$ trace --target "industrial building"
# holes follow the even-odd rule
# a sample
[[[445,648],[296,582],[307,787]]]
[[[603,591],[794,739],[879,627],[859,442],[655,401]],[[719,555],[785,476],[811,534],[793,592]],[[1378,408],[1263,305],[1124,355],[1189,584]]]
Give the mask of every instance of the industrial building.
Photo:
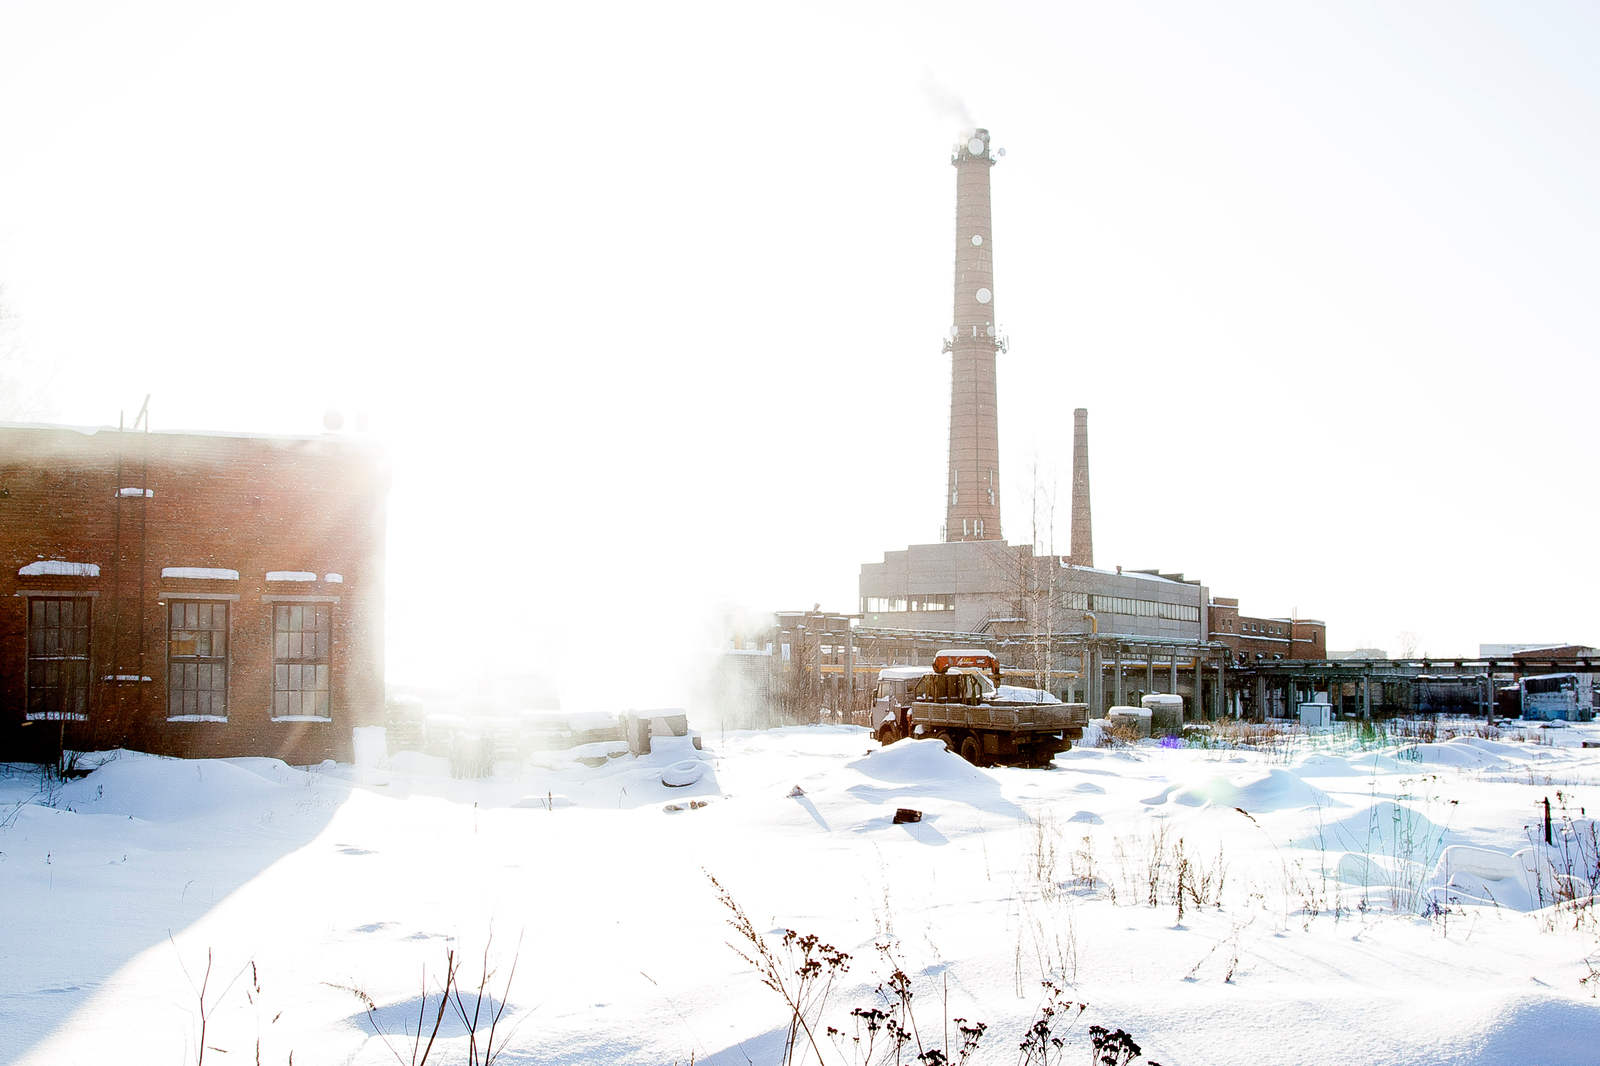
[[[384,545],[389,466],[381,450],[362,437],[159,432],[0,424],[0,760],[50,761],[59,751],[128,747],[160,754],[203,757],[273,756],[298,765],[351,757],[353,727],[384,724]]]
[[[1490,714],[1514,692],[1517,703],[1501,712],[1522,713],[1532,693],[1549,712],[1585,717],[1600,700],[1595,688],[1594,649],[1572,646],[1507,646],[1473,660],[1399,660],[1358,652],[1330,658],[1324,622],[1315,619],[1245,615],[1236,598],[1213,596],[1206,584],[1177,572],[1097,568],[1093,550],[1087,410],[1074,410],[1070,549],[1064,556],[1005,541],[1001,525],[996,364],[1009,347],[997,321],[990,174],[998,158],[981,128],[953,148],[957,197],[952,322],[943,345],[952,358],[950,430],[942,539],[886,552],[860,568],[858,613],[780,612],[764,630],[733,641],[738,670],[723,669],[740,691],[762,690],[763,707],[779,707],[782,721],[859,715],[869,704],[873,676],[885,665],[925,665],[944,646],[979,646],[997,652],[1009,681],[1047,689],[1063,699],[1088,703],[1092,715],[1156,692],[1182,695],[1190,718],[1294,716],[1303,702],[1347,716],[1440,712]]]
[[[1208,637],[1225,645],[1232,651],[1235,662],[1240,665],[1261,661],[1285,659],[1324,659],[1329,657],[1326,646],[1326,626],[1322,621],[1294,618],[1246,616],[1239,613],[1237,599],[1216,597],[1211,601],[1208,611]]]
[[[1096,568],[1094,561],[1087,409],[1074,410],[1070,550],[1065,556],[1040,552],[1033,545],[1007,543],[1001,526],[996,365],[1009,343],[998,327],[990,180],[997,158],[986,130],[978,129],[953,148],[951,161],[956,171],[956,220],[952,322],[943,349],[951,355],[951,400],[945,523],[939,543],[911,545],[860,567],[858,618],[851,640],[853,653],[878,663],[926,662],[940,644],[976,644],[996,649],[1011,672],[1068,699],[1085,699],[1095,710],[1153,692],[1184,694],[1192,709],[1219,715],[1229,709],[1227,668],[1267,658],[1326,654],[1322,623],[1241,617],[1237,600],[1213,598],[1207,585],[1177,572]]]

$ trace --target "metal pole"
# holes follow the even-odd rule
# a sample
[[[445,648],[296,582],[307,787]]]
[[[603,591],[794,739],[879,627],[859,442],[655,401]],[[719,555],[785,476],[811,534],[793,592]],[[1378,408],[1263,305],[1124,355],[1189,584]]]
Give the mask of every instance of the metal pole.
[[[1122,646],[1119,641],[1114,650],[1114,668],[1115,672],[1114,693],[1117,707],[1124,705],[1124,683],[1122,657]]]
[[[836,715],[836,720],[853,723],[855,711],[854,702],[854,658],[853,629],[848,618],[844,620],[845,626],[845,678],[843,706]]]
[[[1103,665],[1100,649],[1096,643],[1089,646],[1088,653],[1090,667],[1087,678],[1090,707],[1090,713],[1096,717],[1103,717],[1105,712],[1103,685]]]

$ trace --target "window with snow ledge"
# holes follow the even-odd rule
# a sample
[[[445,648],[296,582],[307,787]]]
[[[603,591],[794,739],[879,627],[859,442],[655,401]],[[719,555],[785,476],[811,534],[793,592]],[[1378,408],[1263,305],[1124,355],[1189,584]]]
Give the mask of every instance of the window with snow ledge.
[[[22,566],[17,572],[19,577],[47,576],[100,577],[100,569],[97,564],[72,562],[57,560],[42,560]]]
[[[331,604],[323,602],[273,604],[273,695],[272,720],[277,721],[330,721],[331,667]]]
[[[195,721],[226,720],[227,711],[228,635],[229,603],[186,600],[170,600],[168,607],[168,720]]]
[[[89,596],[31,597],[27,604],[27,620],[25,673],[27,692],[27,720],[84,720],[88,709],[90,682],[90,642],[93,601]]]
[[[181,567],[164,567],[160,575],[164,578],[195,579],[204,580],[239,580],[239,574],[237,570],[223,568],[195,567],[179,566]]]
[[[294,571],[268,571],[264,578],[269,582],[314,582],[318,579],[314,572]]]
[[[153,498],[154,495],[153,490],[137,487],[124,487],[116,494],[120,497],[125,498]]]
[[[324,575],[325,582],[330,583],[343,583],[344,579],[342,575],[343,574],[330,572]]]

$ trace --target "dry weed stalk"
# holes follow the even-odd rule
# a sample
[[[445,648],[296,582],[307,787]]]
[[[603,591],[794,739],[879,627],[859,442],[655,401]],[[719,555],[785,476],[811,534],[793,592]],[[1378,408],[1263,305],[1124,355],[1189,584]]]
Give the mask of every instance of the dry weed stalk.
[[[837,977],[848,971],[849,955],[819,940],[815,935],[803,935],[787,928],[781,942],[782,959],[759,932],[743,908],[717,879],[706,872],[719,900],[732,916],[727,920],[741,942],[728,944],[743,960],[755,968],[764,985],[782,997],[790,1013],[783,1060],[785,1064],[793,1063],[802,1036],[819,1064],[825,1060],[815,1032]]]
[[[409,1058],[403,1054],[382,1026],[377,1001],[360,986],[329,985],[353,995],[363,1004],[369,1024],[401,1066],[425,1066],[438,1040],[447,1013],[453,1012],[467,1033],[467,1066],[493,1066],[521,1025],[512,1028],[497,1047],[496,1041],[521,952],[521,938],[505,982],[497,999],[492,984],[497,971],[491,966],[492,930],[485,941],[482,970],[476,988],[464,989],[460,983],[460,957],[454,948],[446,947],[444,977],[430,993],[427,967],[422,968],[416,1029],[402,1025],[402,1032],[410,1039]]]
[[[1061,1063],[1068,1033],[1089,1005],[1067,999],[1062,988],[1049,979],[1042,981],[1043,1000],[1019,1047],[1019,1066],[1049,1066]]]
[[[213,950],[208,947],[206,955],[206,966],[198,986],[190,974],[180,952],[178,956],[179,965],[196,996],[198,1022],[196,1034],[195,1059],[196,1066],[203,1066],[205,1051],[210,1050],[225,1054],[226,1050],[210,1046],[207,1042],[210,1020],[217,1007],[247,970],[254,970],[253,960],[241,968],[221,991],[208,1000],[213,964]],[[169,942],[177,952],[176,943],[169,933]]]

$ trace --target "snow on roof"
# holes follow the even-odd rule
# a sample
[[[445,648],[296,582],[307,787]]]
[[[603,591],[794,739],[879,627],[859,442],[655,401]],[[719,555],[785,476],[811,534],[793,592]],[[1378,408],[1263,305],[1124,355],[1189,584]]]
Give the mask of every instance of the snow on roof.
[[[1100,574],[1115,577],[1126,577],[1186,586],[1197,585],[1201,582],[1179,581],[1156,574],[1126,570],[1119,571],[1067,563],[1067,556],[1061,556],[1061,568],[1089,573]]]
[[[161,572],[162,578],[196,579],[209,580],[239,580],[238,570],[222,568],[178,566],[180,567],[164,567]]]
[[[265,578],[268,582],[313,582],[317,580],[317,576],[315,572],[295,571],[271,571],[266,573]]]
[[[17,572],[19,577],[45,576],[100,577],[100,569],[97,564],[72,562],[60,560],[41,560],[21,567]]]

